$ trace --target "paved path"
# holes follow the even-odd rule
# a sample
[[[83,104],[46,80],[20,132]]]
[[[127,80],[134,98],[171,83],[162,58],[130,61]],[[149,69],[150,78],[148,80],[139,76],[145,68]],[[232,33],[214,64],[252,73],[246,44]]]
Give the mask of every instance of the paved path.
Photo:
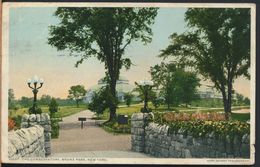
[[[90,119],[93,115],[93,113],[87,110],[75,114],[64,118],[63,117],[63,122],[60,123],[60,134],[58,139],[52,139],[51,143],[53,156],[79,156],[84,155],[88,156],[101,155],[107,156],[111,154],[111,156],[118,156],[122,153],[122,156],[136,156],[140,155],[130,152],[131,142],[131,136],[127,134],[128,135],[115,135],[111,133],[106,132],[101,128],[95,125],[95,121]],[[80,123],[78,120],[79,116],[87,117],[87,120],[84,124],[84,128],[80,130]]]

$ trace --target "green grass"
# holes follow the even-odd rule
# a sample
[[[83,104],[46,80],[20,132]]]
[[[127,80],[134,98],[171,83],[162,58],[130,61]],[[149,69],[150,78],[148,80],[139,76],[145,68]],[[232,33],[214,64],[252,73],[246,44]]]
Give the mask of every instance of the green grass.
[[[233,120],[237,120],[242,122],[246,122],[246,121],[250,120],[250,113],[232,113],[231,116],[232,121]]]
[[[78,108],[75,106],[60,106],[58,112],[53,116],[58,117],[65,117],[71,115],[72,115],[81,111],[87,109],[86,106],[79,106],[79,108]],[[25,114],[28,114],[28,108],[20,108],[22,109],[14,110],[9,110],[10,115],[8,116],[13,117],[17,117],[19,115],[21,116]],[[49,111],[48,112],[48,108],[47,106],[43,106],[42,108],[41,106],[42,112],[48,113]]]

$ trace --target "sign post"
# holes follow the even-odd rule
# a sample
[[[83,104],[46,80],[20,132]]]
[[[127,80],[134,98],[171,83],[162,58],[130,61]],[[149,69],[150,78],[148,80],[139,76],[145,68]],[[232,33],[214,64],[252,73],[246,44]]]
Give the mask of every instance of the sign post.
[[[81,129],[83,129],[83,121],[86,121],[86,117],[80,117],[79,116],[78,121],[81,121]]]

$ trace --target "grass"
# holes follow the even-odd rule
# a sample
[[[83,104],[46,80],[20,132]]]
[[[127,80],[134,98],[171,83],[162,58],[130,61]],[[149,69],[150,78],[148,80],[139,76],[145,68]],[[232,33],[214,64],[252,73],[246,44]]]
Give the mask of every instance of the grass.
[[[78,108],[75,106],[60,106],[58,112],[53,116],[58,117],[65,117],[71,115],[72,115],[86,109],[86,106],[79,106],[79,108]],[[28,108],[20,108],[22,109],[14,110],[9,110],[9,116],[12,117],[17,117],[19,115],[21,116],[25,114],[28,114]],[[41,106],[42,112],[47,113],[49,112],[47,106],[43,106],[42,108]]]
[[[242,122],[246,122],[246,121],[250,120],[250,113],[232,113],[231,116],[232,121],[233,120],[237,120]]]

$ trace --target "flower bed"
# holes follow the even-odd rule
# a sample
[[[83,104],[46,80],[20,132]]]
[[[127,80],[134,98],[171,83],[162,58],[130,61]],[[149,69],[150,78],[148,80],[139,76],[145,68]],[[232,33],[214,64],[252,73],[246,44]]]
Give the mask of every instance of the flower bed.
[[[177,133],[181,131],[182,133],[187,134],[191,134],[195,137],[204,137],[204,136],[209,134],[213,135],[218,138],[225,138],[228,136],[231,138],[235,137],[233,136],[241,137],[246,134],[250,134],[250,126],[249,124],[245,122],[235,121],[224,121],[224,115],[222,116],[221,114],[217,113],[206,114],[204,113],[191,114],[185,113],[160,113],[156,114],[155,115],[155,122],[162,125],[168,125],[169,127],[169,133]]]

